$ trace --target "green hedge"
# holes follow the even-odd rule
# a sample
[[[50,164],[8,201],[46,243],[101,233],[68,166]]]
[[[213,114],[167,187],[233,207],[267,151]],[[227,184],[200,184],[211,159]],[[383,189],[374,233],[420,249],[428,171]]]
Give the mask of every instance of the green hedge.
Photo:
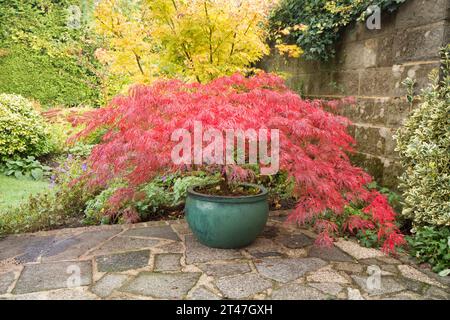
[[[28,50],[23,47],[16,47],[7,51],[7,53],[0,58],[0,92],[15,94],[19,94],[38,101],[45,106],[53,106],[62,105],[66,106],[91,105],[96,105],[99,99],[99,92],[82,81],[91,81],[80,67],[70,61],[53,60],[51,57]]]
[[[0,0],[0,92],[22,95],[39,101],[42,105],[50,107],[57,106],[100,105],[100,66],[94,56],[95,49],[100,46],[100,40],[95,37],[87,25],[83,25],[78,29],[67,28],[68,9],[71,4],[82,6],[87,0]]]

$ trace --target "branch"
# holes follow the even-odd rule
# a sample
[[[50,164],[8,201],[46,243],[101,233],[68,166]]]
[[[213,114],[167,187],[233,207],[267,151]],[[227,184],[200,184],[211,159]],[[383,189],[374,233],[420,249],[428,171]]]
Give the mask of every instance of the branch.
[[[140,71],[142,75],[146,75],[145,74],[142,67],[141,62],[140,56],[133,50],[132,51],[134,55]]]

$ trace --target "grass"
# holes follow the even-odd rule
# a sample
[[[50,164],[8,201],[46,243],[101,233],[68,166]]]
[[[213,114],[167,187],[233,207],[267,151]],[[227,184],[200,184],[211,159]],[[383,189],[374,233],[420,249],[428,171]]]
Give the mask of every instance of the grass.
[[[23,180],[19,180],[15,178],[7,177],[3,175],[0,175],[0,212],[4,210],[9,207],[15,207],[19,205],[26,200],[27,200],[30,195],[36,194],[43,191],[49,187],[49,183],[45,181]]]

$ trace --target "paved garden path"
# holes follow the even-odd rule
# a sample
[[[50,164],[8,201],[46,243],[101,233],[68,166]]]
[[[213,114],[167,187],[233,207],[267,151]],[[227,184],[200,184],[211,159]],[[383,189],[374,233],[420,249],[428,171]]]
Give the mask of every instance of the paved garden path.
[[[339,240],[332,249],[320,249],[313,245],[314,234],[282,223],[284,218],[278,213],[273,213],[263,235],[253,244],[240,250],[227,250],[211,249],[199,244],[191,234],[185,221],[155,222],[126,226],[112,226],[66,229],[7,237],[0,240],[0,299],[232,299],[450,299],[449,280],[418,269],[410,264],[406,258],[387,257],[377,250],[363,248],[351,241]]]

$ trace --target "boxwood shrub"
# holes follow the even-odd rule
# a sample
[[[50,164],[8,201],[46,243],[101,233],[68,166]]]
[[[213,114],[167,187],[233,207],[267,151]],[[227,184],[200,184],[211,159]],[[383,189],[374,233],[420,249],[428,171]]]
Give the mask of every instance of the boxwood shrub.
[[[10,158],[32,156],[39,156],[47,154],[52,151],[53,147],[51,138],[50,129],[45,120],[33,107],[32,102],[19,95],[5,94],[0,94],[0,163]]]

